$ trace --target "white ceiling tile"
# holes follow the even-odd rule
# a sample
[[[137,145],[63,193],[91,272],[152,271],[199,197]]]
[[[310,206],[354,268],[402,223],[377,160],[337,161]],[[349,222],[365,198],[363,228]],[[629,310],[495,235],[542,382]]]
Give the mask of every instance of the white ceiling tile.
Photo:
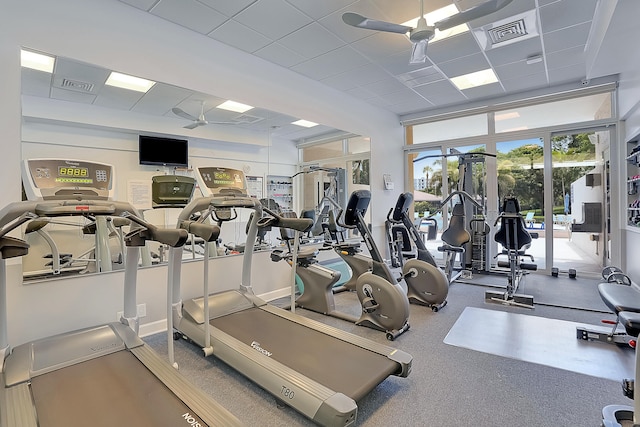
[[[482,99],[492,97],[502,96],[505,92],[500,83],[494,83],[466,89],[462,92],[470,99]]]
[[[513,62],[493,69],[500,80],[509,80],[517,78],[524,78],[530,75],[542,73],[545,73],[545,67],[546,65],[544,61],[532,64],[527,64],[525,59],[517,62]]]
[[[546,72],[540,72],[536,74],[527,75],[526,78],[519,77],[511,79],[501,79],[501,82],[506,91],[511,92],[520,92],[524,91],[548,86],[548,82]]]
[[[50,94],[51,99],[53,99],[78,103],[86,104],[90,104],[94,103],[97,98],[95,94],[91,94],[83,93],[52,87]]]
[[[371,99],[376,97],[376,95],[367,90],[363,88],[358,87],[356,88],[347,90],[346,93],[350,94],[351,95],[364,100]]]
[[[299,29],[313,21],[301,12],[283,0],[260,0],[242,11],[234,17],[234,19],[273,40],[276,40]]]
[[[22,67],[21,78],[21,91],[22,95],[38,96],[48,98],[50,94],[50,89],[52,81],[52,74],[45,72]]]
[[[209,34],[210,37],[228,45],[242,50],[246,52],[252,53],[271,43],[272,40],[257,32],[233,20],[228,20]]]
[[[578,64],[582,64],[586,73],[586,67],[584,67],[585,57],[584,46],[579,46],[573,48],[567,49],[549,54],[547,56],[547,66],[549,70],[566,67],[570,65]]]
[[[346,44],[317,23],[312,23],[278,40],[279,43],[303,56],[308,59],[316,57],[345,45]]]
[[[380,12],[369,0],[356,2],[344,9],[337,11],[318,20],[318,22],[346,43],[350,43],[365,37],[370,36],[377,32],[371,30],[353,27],[344,23],[341,16],[346,12],[350,12],[357,13],[361,15],[376,19],[380,19]]]
[[[376,62],[380,66],[393,75],[398,75],[417,70],[432,65],[432,63],[427,59],[425,63],[413,64],[409,64],[410,56],[410,52],[403,52],[384,58]]]
[[[412,101],[417,102],[421,101],[424,102],[424,98],[417,93],[410,89],[406,88],[398,91],[384,94],[383,98],[391,105],[396,105],[404,103],[408,103]]]
[[[458,58],[482,52],[479,46],[471,32],[466,32],[434,43],[430,43],[427,48],[427,56],[432,62],[437,64]]]
[[[130,5],[142,10],[147,11],[158,1],[156,0],[119,0],[122,2]]]
[[[541,37],[534,37],[498,47],[488,50],[485,53],[490,62],[495,68],[509,63],[523,60],[530,56],[536,55],[540,55],[543,53]]]
[[[81,62],[59,57],[56,60],[54,71],[54,75],[59,78],[65,78],[82,82],[92,83],[98,87],[101,87],[107,79],[111,71],[102,68]]]
[[[99,95],[94,102],[94,105],[98,105],[104,107],[125,110],[130,110],[144,94],[139,92],[105,85],[101,90]]]
[[[439,80],[443,80],[445,78],[443,74],[436,67],[430,66],[421,69],[402,74],[396,76],[396,78],[409,88],[411,88],[426,84],[432,83]]]
[[[591,21],[593,17],[597,0],[563,0],[563,1],[552,3],[545,6],[541,6],[539,10],[541,25],[541,29],[543,33],[554,31],[582,23]]]
[[[408,114],[412,113],[426,110],[433,107],[435,105],[423,98],[417,99],[405,101],[401,103],[389,106],[389,110],[399,115]]]
[[[543,35],[545,50],[547,54],[554,52],[559,51],[578,46],[584,47],[587,41],[591,26],[591,22],[588,22],[563,29],[547,33]]]
[[[195,0],[161,0],[149,11],[153,14],[162,18],[198,32],[202,34],[207,34],[220,25],[226,20],[225,16]]]
[[[471,29],[475,29],[522,13],[536,8],[536,0],[514,0],[502,9],[494,13],[469,22],[468,25]]]
[[[405,52],[407,58],[409,58],[412,46],[412,44],[406,36],[399,34],[394,34],[382,32],[375,32],[369,36],[352,43],[351,46],[358,50],[366,57],[373,61],[378,61],[390,56]]]
[[[315,58],[290,68],[293,70],[312,78],[319,80],[335,75],[366,64],[367,60],[360,54],[348,46],[337,49],[326,54]]]
[[[172,108],[176,106],[176,100],[182,100],[186,99],[193,94],[193,91],[170,85],[161,83],[156,83],[136,104],[132,109],[134,111],[147,114],[156,115],[166,115]]]
[[[583,80],[586,76],[586,72],[584,64],[576,64],[565,67],[553,69],[549,69],[549,79],[550,85],[579,81]]]
[[[289,3],[315,20],[322,18],[336,11],[344,8],[354,3],[354,0],[324,0],[320,1],[316,0],[285,0]]]
[[[467,98],[447,80],[444,80],[420,86],[414,89],[415,91],[435,105],[447,105],[459,102],[464,102]]]
[[[197,0],[199,1],[223,14],[228,17],[232,17],[252,4],[258,0],[235,0],[231,1],[227,0]]]
[[[389,76],[383,80],[360,86],[379,96],[382,96],[391,93],[397,92],[406,89],[406,86],[399,81],[394,77]]]
[[[444,74],[446,76],[450,78],[486,69],[491,68],[488,62],[483,54],[474,54],[439,64],[438,67]]]
[[[283,46],[276,42],[266,46],[258,51],[254,52],[255,55],[269,61],[287,68],[291,67],[304,61],[305,59],[303,56]]]
[[[340,90],[345,90],[375,82],[388,78],[389,78],[389,74],[381,68],[377,66],[367,64],[327,78],[322,80],[322,82]]]

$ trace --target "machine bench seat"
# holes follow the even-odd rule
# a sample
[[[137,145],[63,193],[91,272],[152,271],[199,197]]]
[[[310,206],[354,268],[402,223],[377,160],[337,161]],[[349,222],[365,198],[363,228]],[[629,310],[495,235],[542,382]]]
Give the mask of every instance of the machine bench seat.
[[[611,310],[617,314],[621,312],[627,312],[640,313],[640,292],[630,286],[626,286],[615,283],[600,283],[598,286],[599,293],[603,301],[607,306]]]

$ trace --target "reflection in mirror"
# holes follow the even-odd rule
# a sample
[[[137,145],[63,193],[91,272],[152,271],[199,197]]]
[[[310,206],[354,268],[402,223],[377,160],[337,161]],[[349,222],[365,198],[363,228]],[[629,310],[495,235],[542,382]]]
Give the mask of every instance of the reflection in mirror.
[[[354,135],[347,135],[336,139],[306,144],[301,147],[301,157],[304,161],[302,170],[303,212],[314,212],[315,218],[315,224],[311,234],[316,237],[321,236],[325,239],[333,240],[353,237],[353,230],[342,229],[339,225],[341,212],[346,206],[347,200],[352,192],[359,189],[370,189],[369,182],[369,171],[370,143],[368,138]],[[370,208],[366,215],[365,220],[370,221]]]
[[[306,128],[292,123],[302,118],[235,103],[229,100],[164,83],[147,81],[146,89],[124,87],[112,82],[115,73],[102,67],[67,58],[50,55],[50,68],[33,68],[24,60],[22,70],[22,158],[94,161],[113,165],[113,199],[128,201],[143,214],[146,220],[157,226],[174,227],[181,210],[181,204],[172,205],[154,193],[154,177],[172,177],[178,180],[193,178],[198,167],[219,166],[241,169],[246,176],[249,195],[276,204],[283,210],[299,212],[308,205],[303,202],[305,192],[293,176],[299,171],[298,142],[318,139],[323,135],[345,133],[323,125]],[[97,225],[92,218],[58,219],[22,229],[32,246],[29,255],[22,260],[25,277],[38,279],[56,277],[62,274],[78,274],[123,269],[122,238],[129,228],[115,219]],[[139,136],[158,137],[189,141],[187,163],[155,160],[154,165],[139,158]],[[245,239],[248,214],[240,212],[235,218],[224,223],[219,241],[211,256],[235,254]],[[337,141],[341,148],[333,160],[363,155],[363,138],[351,137]],[[151,241],[148,245],[148,258],[140,261],[144,266],[166,262],[166,248]],[[184,259],[196,259],[203,254],[203,243],[194,238],[185,246]],[[279,231],[275,229],[262,236],[266,246],[280,244]],[[337,166],[351,173],[352,166],[343,161]],[[192,197],[202,197],[202,190],[196,184]]]

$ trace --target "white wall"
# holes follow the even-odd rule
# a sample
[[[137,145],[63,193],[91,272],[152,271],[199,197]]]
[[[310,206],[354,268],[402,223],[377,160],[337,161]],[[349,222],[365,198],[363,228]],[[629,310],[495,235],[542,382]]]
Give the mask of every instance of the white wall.
[[[23,0],[12,2],[4,2],[0,16],[0,71],[3,95],[0,99],[0,127],[3,131],[2,150],[0,200],[4,203],[20,199],[21,120],[20,68],[19,59],[21,46],[94,64],[103,67],[250,104],[293,116],[298,116],[342,130],[371,137],[372,151],[372,218],[382,242],[382,226],[387,209],[394,204],[396,194],[382,191],[382,173],[392,173],[398,183],[403,175],[402,143],[403,135],[397,116],[374,107],[298,74],[286,70],[114,0]],[[8,262],[9,339],[12,345],[50,334],[114,319],[114,314],[120,306],[122,279],[117,272],[102,276],[98,288],[90,277],[63,280],[53,285],[47,283],[23,286],[20,279],[21,267],[19,259]],[[148,315],[143,322],[150,322],[161,317],[163,300],[151,296],[162,283],[156,275],[161,269],[152,269],[141,273],[139,300],[147,302]],[[199,274],[186,267],[185,272],[188,281]],[[284,171],[270,170],[275,174],[289,174]]]

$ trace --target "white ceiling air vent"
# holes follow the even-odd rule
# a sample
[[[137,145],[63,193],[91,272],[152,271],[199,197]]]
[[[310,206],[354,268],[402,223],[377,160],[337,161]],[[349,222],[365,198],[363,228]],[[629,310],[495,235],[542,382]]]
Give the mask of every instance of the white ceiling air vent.
[[[490,43],[494,46],[499,43],[506,42],[515,38],[521,37],[527,35],[526,26],[524,20],[520,19],[520,20],[511,22],[507,24],[487,30],[487,34],[490,40]]]
[[[59,87],[63,89],[73,90],[74,91],[88,93],[93,93],[95,85],[93,83],[85,82],[63,78],[62,77]]]
[[[537,20],[537,15],[535,9],[527,12],[498,21],[484,26],[478,29],[473,30],[481,46],[484,50],[488,50],[504,46],[531,38],[539,35]]]
[[[264,120],[264,118],[260,117],[258,117],[246,114],[241,114],[241,115],[231,118],[232,122],[242,123],[249,124],[256,123],[262,120]]]

